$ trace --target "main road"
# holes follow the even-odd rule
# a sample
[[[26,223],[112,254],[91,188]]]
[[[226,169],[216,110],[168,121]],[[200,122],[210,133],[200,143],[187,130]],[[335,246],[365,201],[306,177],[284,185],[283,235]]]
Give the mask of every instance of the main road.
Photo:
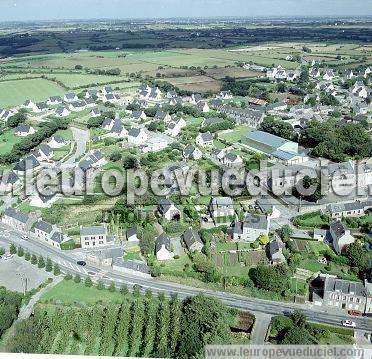
[[[168,296],[175,294],[181,299],[203,293],[207,295],[218,299],[227,305],[245,311],[249,311],[253,313],[261,313],[271,315],[287,314],[296,309],[300,310],[311,320],[316,322],[337,325],[341,325],[341,321],[350,317],[336,310],[330,310],[311,304],[304,304],[288,303],[265,300],[256,298],[246,297],[232,293],[192,287],[183,285],[176,283],[162,281],[158,279],[114,271],[110,268],[89,264],[84,267],[77,265],[76,261],[84,258],[81,251],[66,252],[55,249],[36,240],[30,239],[26,241],[21,239],[21,234],[4,226],[0,225],[0,243],[8,245],[13,242],[16,246],[21,246],[26,250],[37,255],[41,255],[60,265],[62,271],[66,273],[78,274],[83,277],[90,276],[95,280],[101,279],[107,286],[112,280],[119,289],[124,283],[129,286],[138,285],[145,289],[150,288],[153,292],[157,293],[161,292]],[[353,319],[356,323],[359,330],[372,331],[372,320],[368,318],[363,317]]]

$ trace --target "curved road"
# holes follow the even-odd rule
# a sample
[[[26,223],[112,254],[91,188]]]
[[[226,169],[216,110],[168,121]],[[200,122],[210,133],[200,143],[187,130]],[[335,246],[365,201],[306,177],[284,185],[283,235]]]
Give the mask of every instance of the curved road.
[[[17,246],[21,245],[25,249],[37,255],[41,255],[49,258],[60,265],[62,271],[74,274],[78,274],[84,277],[89,276],[101,278],[105,284],[109,284],[113,280],[118,287],[124,284],[131,286],[138,283],[144,290],[150,288],[154,293],[162,292],[168,296],[174,293],[181,299],[201,293],[217,298],[227,305],[242,310],[249,311],[253,313],[263,313],[271,315],[286,314],[291,312],[296,309],[301,310],[312,321],[340,326],[343,319],[350,319],[350,317],[339,312],[330,310],[310,304],[305,304],[285,303],[241,296],[231,293],[191,287],[169,282],[165,282],[155,278],[149,278],[137,275],[118,272],[107,268],[89,264],[84,267],[80,267],[76,263],[79,259],[79,253],[63,252],[43,244],[35,240],[31,240],[25,241],[21,239],[21,234],[15,231],[0,225],[0,242],[7,243],[13,243]],[[357,325],[357,328],[362,330],[371,331],[372,325],[372,320],[368,318],[363,317],[361,318],[353,318]]]

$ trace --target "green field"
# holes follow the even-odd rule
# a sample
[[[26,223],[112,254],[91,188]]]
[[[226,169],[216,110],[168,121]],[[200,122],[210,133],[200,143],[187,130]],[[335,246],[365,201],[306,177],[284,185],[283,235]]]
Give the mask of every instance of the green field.
[[[8,81],[0,82],[0,107],[7,107],[14,106],[22,104],[26,99],[30,99],[34,101],[44,101],[49,97],[53,95],[62,95],[66,92],[62,87],[46,79],[37,78],[35,79],[31,79]]]
[[[0,135],[0,155],[2,155],[10,152],[15,144],[21,141],[22,138],[14,135],[15,130],[13,129],[7,131]]]
[[[248,132],[252,130],[251,128],[245,125],[235,127],[233,130],[228,130],[219,132],[218,134],[218,138],[226,141],[232,144],[240,142],[243,135]]]
[[[66,87],[73,88],[77,88],[90,85],[97,85],[110,83],[124,79],[122,77],[114,76],[97,75],[91,74],[81,74],[77,73],[75,74],[48,74],[47,77],[50,78],[54,78],[57,80],[62,82]]]
[[[78,303],[93,304],[99,301],[106,302],[120,302],[122,299],[122,295],[118,292],[111,292],[107,290],[99,290],[95,287],[89,288],[80,283],[76,283],[72,280],[64,280],[51,289],[41,297],[41,301],[52,300],[58,301],[65,304],[72,304],[76,302]]]

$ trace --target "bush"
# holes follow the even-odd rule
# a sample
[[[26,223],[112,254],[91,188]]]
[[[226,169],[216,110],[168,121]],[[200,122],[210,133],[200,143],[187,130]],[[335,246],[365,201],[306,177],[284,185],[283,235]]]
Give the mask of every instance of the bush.
[[[66,280],[71,280],[72,279],[72,275],[70,274],[66,274],[64,278]]]
[[[38,264],[37,262],[38,268],[44,268],[45,266],[45,262],[43,257],[41,255],[38,260]]]
[[[79,274],[76,274],[74,278],[74,282],[76,283],[80,283],[81,282],[81,278]]]
[[[93,283],[90,277],[89,276],[87,277],[86,278],[84,282],[84,285],[87,287],[92,287]]]
[[[97,284],[97,289],[99,290],[103,290],[105,288],[104,284],[102,280],[99,280]]]

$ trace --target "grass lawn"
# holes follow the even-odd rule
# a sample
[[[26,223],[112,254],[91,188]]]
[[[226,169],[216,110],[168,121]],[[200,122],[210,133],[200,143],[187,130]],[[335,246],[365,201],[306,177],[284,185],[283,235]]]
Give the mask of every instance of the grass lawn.
[[[322,214],[318,211],[316,212],[306,213],[306,214],[298,216],[293,219],[293,223],[298,227],[311,228],[322,228],[326,226],[328,226],[328,222],[325,218],[320,215]]]
[[[29,79],[19,80],[0,82],[0,107],[8,107],[23,104],[26,99],[30,99],[34,101],[43,101],[52,96],[63,95],[66,91],[60,86],[51,81],[45,79],[39,78],[35,79]]]
[[[60,81],[66,86],[70,88],[77,88],[85,86],[94,85],[100,85],[110,83],[117,81],[124,80],[124,78],[117,76],[112,76],[100,75],[88,74],[73,73],[69,74],[48,74],[47,76],[50,78],[55,78]]]
[[[309,246],[311,251],[317,256],[319,256],[321,255],[329,249],[329,248],[325,243],[316,241],[307,241],[308,246]]]
[[[191,269],[192,267],[192,262],[187,254],[182,256],[179,257],[181,258],[165,261],[159,262],[160,264],[161,273],[164,275],[168,275],[181,276],[184,274],[183,270],[186,264],[188,264]]]
[[[14,133],[15,131],[16,130],[12,129],[7,131],[0,135],[0,155],[4,154],[9,153],[12,149],[14,145],[22,140],[22,137],[15,136]]]
[[[290,288],[291,292],[296,293],[296,288],[298,294],[305,294],[308,286],[306,282],[306,281],[294,278],[290,278]]]
[[[241,139],[244,134],[252,130],[249,126],[243,125],[239,126],[238,126],[232,130],[228,130],[219,132],[218,134],[218,138],[226,141],[233,144],[234,143],[240,142]]]
[[[98,290],[96,287],[86,288],[83,283],[76,283],[72,280],[64,280],[58,284],[47,292],[41,297],[41,300],[52,300],[59,301],[65,304],[72,304],[76,302],[80,303],[89,304],[93,304],[99,301],[106,302],[120,302],[122,299],[122,295],[118,292],[111,292],[107,290]]]

